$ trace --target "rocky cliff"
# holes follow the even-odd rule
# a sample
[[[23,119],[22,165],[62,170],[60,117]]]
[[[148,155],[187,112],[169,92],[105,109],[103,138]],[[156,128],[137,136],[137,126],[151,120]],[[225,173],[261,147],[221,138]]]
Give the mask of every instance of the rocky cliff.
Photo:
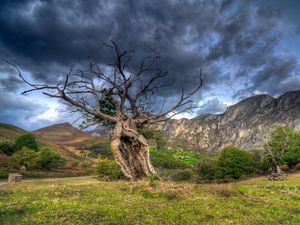
[[[270,134],[276,127],[283,126],[287,126],[300,131],[300,90],[286,93],[277,98],[266,95],[258,95],[243,100],[234,105],[228,107],[225,113],[216,115],[201,115],[192,119],[170,120],[153,126],[153,128],[161,130],[167,135],[170,145],[190,150],[205,150],[216,153],[220,151],[224,147],[230,145],[238,146],[249,150],[262,148],[263,144]]]

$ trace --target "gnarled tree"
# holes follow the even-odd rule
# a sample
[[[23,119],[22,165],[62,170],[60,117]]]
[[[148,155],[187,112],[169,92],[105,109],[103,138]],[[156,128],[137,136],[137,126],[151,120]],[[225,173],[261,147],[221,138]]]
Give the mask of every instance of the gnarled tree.
[[[160,58],[153,49],[149,48],[150,52],[149,56],[142,58],[139,63],[133,62],[133,51],[122,51],[116,43],[112,41],[106,45],[113,50],[114,56],[113,63],[106,65],[102,65],[91,59],[89,65],[84,69],[71,70],[65,77],[63,81],[55,85],[45,84],[35,84],[25,79],[17,68],[20,78],[31,88],[23,92],[42,91],[43,94],[53,98],[61,99],[72,107],[76,111],[82,112],[90,126],[106,121],[115,126],[111,135],[111,149],[115,159],[120,166],[122,171],[126,177],[132,180],[138,180],[157,173],[150,162],[149,151],[149,147],[144,137],[137,131],[137,127],[146,124],[151,124],[167,120],[178,114],[194,108],[190,99],[202,86],[204,78],[200,70],[199,80],[195,81],[196,84],[193,90],[187,93],[182,90],[181,94],[176,102],[172,106],[165,110],[165,99],[161,101],[162,107],[156,111],[152,111],[153,99],[162,89],[174,84],[167,78],[169,70],[163,70],[159,68],[157,63]],[[109,98],[115,108],[112,113],[106,109],[104,98]]]

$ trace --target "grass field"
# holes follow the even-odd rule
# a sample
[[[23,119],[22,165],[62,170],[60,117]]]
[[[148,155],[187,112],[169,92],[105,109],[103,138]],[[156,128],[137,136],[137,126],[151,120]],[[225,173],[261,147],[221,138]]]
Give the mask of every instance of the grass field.
[[[184,183],[159,182],[156,187],[152,187],[146,182],[133,183],[124,181],[114,182],[105,182],[92,178],[62,181],[54,181],[34,183],[23,183],[0,186],[0,224],[7,224],[186,224],[300,224],[300,174],[294,174],[286,181],[267,181],[263,178],[258,178],[236,183],[226,184],[203,184],[199,185]]]

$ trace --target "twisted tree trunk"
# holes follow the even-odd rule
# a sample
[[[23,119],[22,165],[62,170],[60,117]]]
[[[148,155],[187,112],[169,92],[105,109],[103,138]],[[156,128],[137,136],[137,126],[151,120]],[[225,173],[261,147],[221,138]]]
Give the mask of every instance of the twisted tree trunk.
[[[116,161],[119,165],[123,173],[128,179],[133,180],[139,180],[151,175],[157,174],[156,173],[150,161],[149,151],[149,147],[146,140],[143,136],[136,131],[135,123],[134,125],[129,118],[125,120],[118,121],[112,134],[111,139],[111,149],[113,154]]]

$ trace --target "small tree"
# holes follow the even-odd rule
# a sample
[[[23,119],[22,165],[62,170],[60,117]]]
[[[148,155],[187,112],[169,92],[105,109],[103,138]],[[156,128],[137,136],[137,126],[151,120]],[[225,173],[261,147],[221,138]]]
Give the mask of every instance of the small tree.
[[[46,147],[42,147],[39,151],[40,151],[40,164],[42,168],[48,170],[56,168],[62,167],[65,165],[66,161],[66,159],[61,156],[61,155]]]
[[[266,155],[267,153],[267,158],[271,161],[273,166],[273,170],[277,173],[281,173],[280,165],[286,164],[291,167],[295,165],[300,162],[300,132],[297,132],[289,128],[279,127],[272,133],[270,138],[265,145]]]
[[[26,147],[33,150],[37,150],[38,149],[38,145],[33,135],[34,134],[29,133],[27,134],[26,134],[19,136],[16,140],[15,146],[16,150],[19,150],[23,148],[24,147]]]
[[[112,41],[107,45],[114,53],[114,61],[107,65],[99,64],[92,58],[87,68],[77,70],[74,72],[72,68],[63,81],[55,85],[45,84],[34,84],[25,79],[17,68],[20,77],[26,84],[30,86],[29,90],[22,92],[43,91],[44,95],[61,100],[71,106],[74,111],[81,112],[86,119],[88,125],[93,125],[101,123],[104,121],[114,124],[114,129],[111,135],[111,149],[117,163],[126,177],[132,180],[142,179],[148,176],[156,174],[149,157],[149,147],[145,138],[137,131],[137,127],[167,120],[178,114],[194,108],[190,99],[202,86],[204,78],[200,70],[199,80],[195,79],[195,88],[188,92],[181,91],[178,99],[173,106],[166,108],[166,98],[161,101],[161,106],[159,110],[153,110],[153,98],[159,96],[160,91],[174,83],[172,80],[166,78],[169,74],[169,69],[164,70],[159,67],[158,63],[159,57],[153,49],[149,48],[150,52],[148,56],[141,58],[140,63],[133,59],[134,51],[122,51],[116,43]],[[110,98],[115,104],[105,105],[102,100]],[[110,113],[114,106],[116,106],[115,112]]]
[[[228,147],[224,148],[219,158],[218,159],[218,165],[217,178],[232,178],[236,179],[240,178],[245,175],[249,175],[255,171],[253,159],[249,153],[239,148],[235,147]]]

